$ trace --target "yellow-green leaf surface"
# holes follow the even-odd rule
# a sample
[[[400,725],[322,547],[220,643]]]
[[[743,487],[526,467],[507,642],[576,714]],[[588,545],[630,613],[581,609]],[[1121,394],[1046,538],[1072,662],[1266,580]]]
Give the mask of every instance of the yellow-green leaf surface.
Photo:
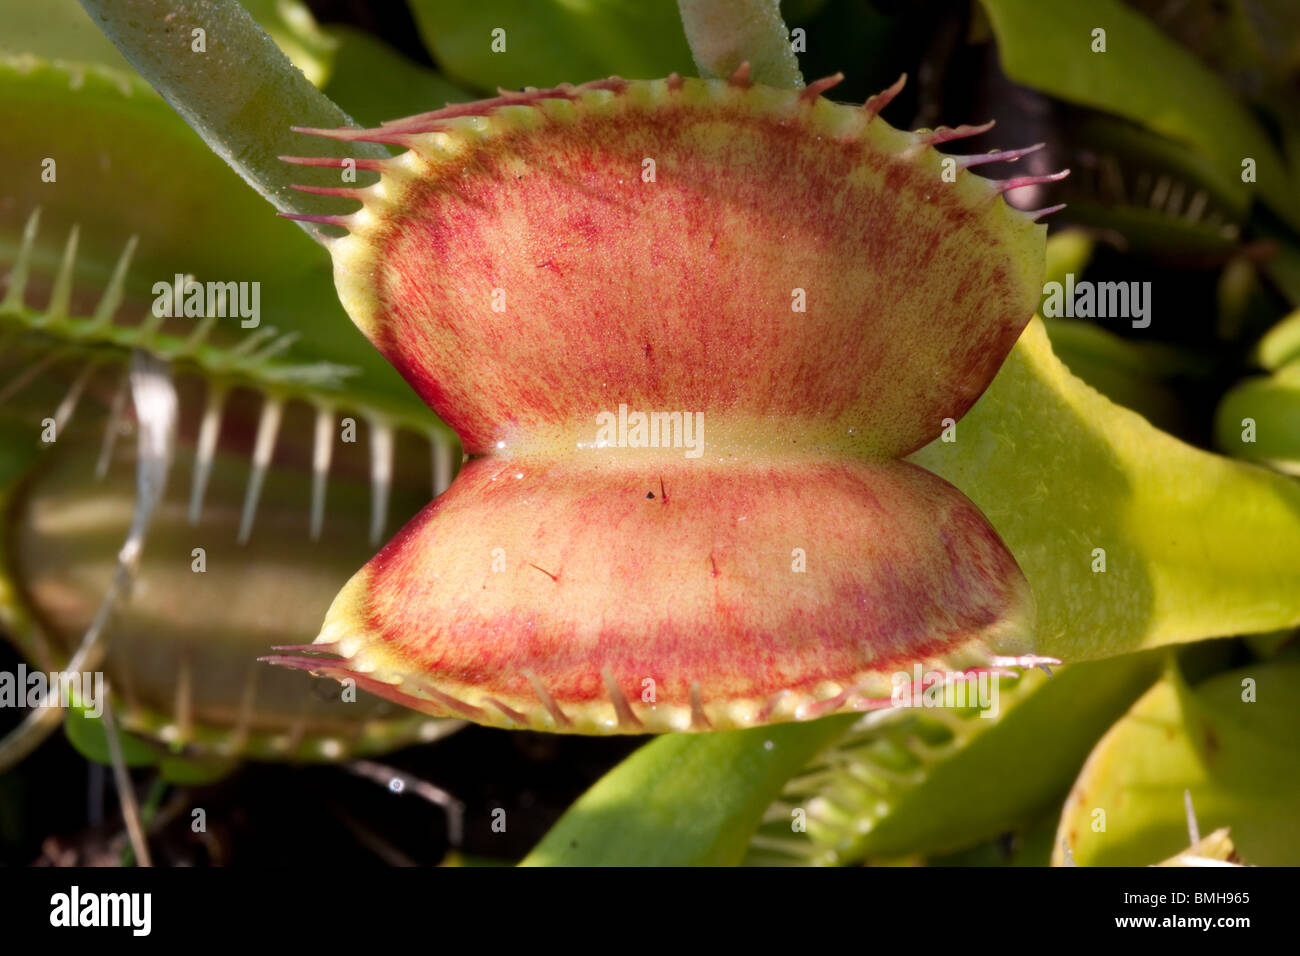
[[[1140,413],[1149,421],[1164,429],[1176,431],[1182,427],[1183,409],[1175,392],[1162,384],[1159,346],[1125,339],[1087,320],[1054,319],[1043,321],[1054,352],[1068,369],[1116,404]]]
[[[1300,309],[1296,309],[1279,322],[1262,337],[1256,349],[1256,355],[1260,364],[1266,369],[1275,371],[1295,360],[1300,359]]]
[[[1216,415],[1216,435],[1219,446],[1235,456],[1265,463],[1288,474],[1300,475],[1300,358],[1271,375],[1250,378],[1233,387],[1222,399]]]
[[[750,837],[773,796],[814,754],[850,725],[855,717],[836,716],[804,725],[790,724],[702,735],[665,735],[633,754],[576,801],[523,863],[527,866],[568,865],[736,865],[743,859]]]
[[[1260,468],[1196,449],[1153,427],[1137,414],[1112,403],[1070,373],[1052,353],[1040,320],[1030,325],[987,392],[957,426],[956,442],[934,442],[910,458],[951,481],[977,504],[1009,546],[1027,576],[1038,604],[1038,652],[1072,662],[1209,637],[1271,630],[1300,623],[1300,483]],[[1105,571],[1100,568],[1098,549],[1104,550]]]
[[[1183,792],[1189,790],[1201,834],[1227,827],[1243,861],[1260,865],[1297,865],[1300,859],[1300,757],[1293,738],[1300,723],[1300,699],[1294,691],[1300,679],[1300,662],[1293,658],[1256,664],[1217,676],[1191,689],[1175,671],[1151,689],[1100,741],[1086,763],[1065,806],[1058,830],[1053,862],[1062,863],[1066,847],[1078,865],[1148,865],[1180,853],[1189,843]]]
[[[981,0],[996,34],[1002,67],[1011,79],[1065,100],[1126,117],[1202,153],[1213,162],[1219,188],[1242,197],[1255,190],[1292,224],[1300,223],[1300,203],[1281,158],[1247,108],[1239,102],[1208,68],[1138,13],[1116,0]],[[1242,159],[1256,160],[1257,186],[1241,182]],[[1105,30],[1105,52],[1093,52],[1095,30]]]

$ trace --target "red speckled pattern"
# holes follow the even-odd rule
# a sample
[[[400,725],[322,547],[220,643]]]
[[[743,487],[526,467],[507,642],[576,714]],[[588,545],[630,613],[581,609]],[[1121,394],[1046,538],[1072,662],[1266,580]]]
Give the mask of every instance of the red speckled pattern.
[[[374,279],[383,305],[369,332],[380,349],[475,453],[539,426],[589,421],[596,411],[624,401],[632,407],[679,408],[767,421],[782,435],[808,442],[852,428],[866,452],[890,457],[909,453],[939,434],[944,418],[960,418],[985,387],[1034,310],[1036,286],[1015,263],[1000,199],[990,187],[979,201],[940,178],[936,164],[885,152],[867,139],[811,135],[798,115],[755,118],[724,105],[688,106],[671,102],[653,108],[583,113],[582,119],[499,136],[405,190],[401,205],[368,235],[381,268]],[[794,289],[803,289],[807,311],[793,311]],[[655,162],[655,182],[642,181],[645,159]],[[504,296],[505,312],[493,312],[493,291]]]
[[[472,704],[489,695],[524,713],[538,706],[526,672],[537,674],[561,706],[607,699],[601,671],[607,669],[638,711],[645,680],[654,680],[660,701],[685,705],[693,681],[710,704],[769,697],[784,690],[813,695],[817,686],[906,670],[914,660],[942,660],[1022,611],[1024,581],[1013,559],[975,507],[943,480],[908,463],[802,462],[743,468],[682,463],[640,470],[597,464],[482,460],[471,462],[449,491],[418,516],[367,565],[367,598],[357,613],[368,623],[367,636],[435,687]]]
[[[340,660],[298,662],[423,710],[497,724],[592,733],[720,729],[868,706],[916,662],[965,670],[1029,650],[1033,603],[1017,564],[976,507],[940,478],[896,459],[934,438],[982,393],[1033,312],[1040,280],[1042,229],[1004,206],[994,186],[966,175],[945,183],[937,154],[911,136],[869,127],[870,115],[791,93],[689,81],[655,85],[616,83],[600,91],[545,91],[507,98],[529,113],[493,114],[501,100],[389,124],[383,140],[411,145],[423,159],[404,159],[334,251],[341,295],[358,324],[479,458],[352,579],[331,608],[320,638]],[[702,449],[600,447],[597,415],[625,409],[702,417]]]

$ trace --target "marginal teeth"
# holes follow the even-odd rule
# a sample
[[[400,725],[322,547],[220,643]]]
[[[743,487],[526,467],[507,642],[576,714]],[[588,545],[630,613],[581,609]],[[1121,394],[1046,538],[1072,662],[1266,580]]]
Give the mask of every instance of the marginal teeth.
[[[198,436],[192,488],[188,517],[191,525],[197,525],[200,519],[205,491],[213,463],[220,427],[226,389],[214,383],[209,389]]]
[[[239,544],[246,544],[249,539],[263,482],[276,442],[283,409],[283,398],[268,396],[262,409],[255,441],[252,470],[246,495],[237,539]]]
[[[167,315],[152,309],[145,314],[143,321],[134,329],[135,341],[146,344],[161,328]],[[194,278],[192,274],[186,274],[182,280],[182,288],[188,289]]]
[[[259,329],[246,337],[236,346],[228,351],[229,357],[245,357],[251,354],[269,338],[277,335],[277,329],[270,327],[265,327]]]
[[[42,324],[52,319],[67,317],[71,294],[73,272],[79,236],[79,225],[72,225],[65,247],[64,254],[54,281],[48,306]]]
[[[132,236],[127,242],[116,264],[108,285],[101,298],[92,317],[91,327],[99,327],[108,325],[120,304],[123,297],[125,278],[137,246],[138,236]]]
[[[1016,177],[1003,180],[993,180],[996,190],[1002,192],[1034,185],[1043,185],[1059,181],[1067,177],[1070,171],[1066,169],[1052,174]]]
[[[196,326],[195,330],[186,341],[185,350],[191,352],[197,350],[216,325],[218,318],[216,313],[203,317]]]
[[[333,409],[327,406],[322,406],[317,410],[312,468],[313,472],[311,516],[310,521],[310,536],[313,541],[319,540],[323,525],[326,485],[332,456],[334,417]]]
[[[9,288],[3,303],[3,308],[7,310],[19,308],[23,306],[25,287],[32,250],[39,227],[40,209],[36,208],[30,215],[25,225],[18,252],[10,274]]]
[[[371,441],[371,462],[372,508],[370,534],[371,546],[376,546],[381,542],[387,515],[389,490],[391,485],[394,441],[392,429],[388,422],[373,417],[370,421]]]
[[[129,375],[124,371],[112,399],[106,428],[99,458],[96,465],[95,478],[100,481],[105,477],[111,460],[124,415],[126,403],[128,397]]]
[[[298,333],[288,333],[272,341],[262,349],[251,356],[249,364],[259,364],[267,362],[293,345],[300,337]]]
[[[953,155],[947,158],[955,159],[957,167],[964,168],[990,163],[996,163],[1016,160],[1045,148],[1046,143],[1038,143],[1027,147],[1009,150],[995,150],[987,153],[967,155]]]
[[[54,432],[56,436],[61,434],[65,425],[70,419],[75,410],[80,397],[88,381],[98,366],[96,362],[92,361],[80,372],[62,401],[57,408],[54,417]]]

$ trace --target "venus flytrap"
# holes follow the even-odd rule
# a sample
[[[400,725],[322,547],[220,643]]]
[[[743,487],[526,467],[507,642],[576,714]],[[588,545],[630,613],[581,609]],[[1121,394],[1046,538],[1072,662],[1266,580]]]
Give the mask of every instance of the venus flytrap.
[[[605,81],[504,95],[366,129],[305,130],[327,138],[405,146],[407,152],[371,165],[382,175],[374,187],[322,191],[363,202],[357,213],[309,219],[348,228],[350,236],[329,241],[340,297],[360,327],[459,436],[472,459],[453,487],[348,584],[329,612],[313,655],[273,660],[360,684],[421,711],[501,726],[589,733],[719,730],[881,706],[893,671],[917,661],[946,672],[1032,662],[1032,608],[1018,569],[978,513],[941,481],[893,460],[925,443],[967,411],[1026,322],[1040,293],[1043,227],[1001,202],[1006,189],[1059,176],[986,181],[967,172],[945,185],[934,146],[972,135],[972,127],[901,133],[877,117],[899,86],[855,109],[822,98],[837,76],[795,93],[754,84],[746,64],[728,80]],[[701,457],[590,439],[592,389],[619,399],[619,408],[686,408],[709,423]],[[785,585],[790,540],[813,543],[815,571]],[[514,556],[509,574],[493,573],[472,541],[492,541]],[[488,301],[510,289],[508,319],[493,320]],[[655,155],[659,175],[650,184],[636,175],[646,155]],[[636,699],[644,674],[659,687],[653,706]],[[788,307],[790,287],[811,289],[803,313]],[[948,335],[925,335],[925,325],[942,310]],[[961,158],[964,167],[1013,157],[997,153]],[[768,381],[802,380],[800,392],[772,391]],[[915,262],[946,263],[915,282]],[[661,487],[672,497],[647,506],[646,490]],[[761,380],[737,376],[750,367],[765,369]]]
[[[582,224],[562,221],[549,233],[529,237],[550,239],[551,247],[540,257],[484,259],[493,269],[468,268],[467,275],[488,280],[483,271],[514,271],[508,300],[525,322],[522,336],[501,317],[496,334],[459,319],[486,303],[492,289],[505,287],[496,280],[450,291],[437,285],[445,263],[464,256],[477,234],[492,236],[493,221],[481,215],[472,228],[427,229],[457,199],[450,175],[439,180],[438,169],[450,170],[453,158],[439,151],[445,147],[499,164],[499,169],[466,168],[466,199],[481,200],[487,209],[511,211],[512,191],[554,189],[546,198],[546,209],[568,209],[553,173],[563,162],[547,163],[538,128],[630,117],[625,90],[655,93],[632,105],[639,109],[663,105],[653,84],[606,85],[503,98],[491,109],[476,107],[430,114],[406,124],[390,124],[373,133],[414,151],[400,195],[411,204],[406,209],[386,204],[385,188],[364,190],[357,197],[393,218],[405,212],[405,230],[392,230],[390,219],[364,212],[342,220],[333,212],[305,212],[354,226],[354,236],[333,242],[332,251],[348,251],[353,263],[370,264],[378,260],[364,245],[381,238],[401,253],[388,279],[406,269],[406,288],[385,287],[383,278],[371,287],[346,265],[337,271],[350,311],[433,405],[444,410],[468,439],[467,447],[488,453],[472,464],[451,509],[438,510],[383,554],[404,559],[403,585],[414,583],[421,602],[408,602],[402,588],[366,593],[371,572],[365,570],[329,619],[341,639],[348,632],[366,635],[365,647],[338,645],[338,649],[375,653],[383,641],[411,652],[377,659],[384,666],[366,672],[377,690],[409,694],[409,701],[426,708],[475,709],[467,715],[500,723],[601,731],[669,728],[685,722],[714,726],[703,693],[670,681],[664,707],[643,707],[638,691],[649,658],[642,654],[628,670],[637,680],[629,684],[614,673],[608,648],[632,644],[625,631],[599,650],[611,666],[604,668],[564,657],[571,635],[559,627],[548,646],[527,648],[533,662],[551,669],[515,671],[520,662],[502,657],[490,679],[510,692],[477,697],[472,679],[461,697],[446,692],[445,672],[428,681],[431,662],[417,638],[428,619],[414,613],[429,592],[420,585],[429,570],[443,574],[426,551],[413,545],[420,536],[436,541],[440,522],[447,533],[463,527],[462,538],[480,534],[487,501],[511,503],[511,493],[520,495],[515,513],[496,517],[496,527],[517,535],[504,553],[529,558],[514,565],[521,576],[511,582],[511,592],[535,602],[524,610],[543,608],[537,619],[552,625],[575,607],[608,607],[616,587],[577,579],[586,589],[573,596],[574,576],[562,565],[534,553],[538,541],[570,542],[577,522],[594,518],[597,525],[625,512],[611,502],[611,474],[627,476],[625,492],[635,491],[639,505],[661,509],[644,516],[650,540],[668,539],[665,527],[678,518],[683,500],[726,500],[716,486],[693,488],[686,473],[671,473],[666,460],[650,482],[643,463],[583,471],[564,466],[546,445],[567,445],[574,437],[552,420],[554,396],[576,391],[569,377],[521,397],[511,394],[510,376],[544,377],[559,361],[529,323],[564,314],[555,304],[567,302],[565,284],[587,282],[589,269],[562,269],[582,259],[566,242],[584,235]],[[916,452],[913,459],[956,485],[977,504],[1023,570],[1039,609],[1038,652],[1078,660],[1106,657],[1148,647],[1240,631],[1283,628],[1300,621],[1297,542],[1300,538],[1300,500],[1294,482],[1190,448],[1103,399],[1073,376],[1055,358],[1040,324],[1032,321],[1016,343],[1000,374],[968,415],[945,416],[961,422],[956,442],[935,443]],[[738,862],[764,811],[797,768],[815,759],[849,724],[845,717],[743,732],[664,737],[642,749],[579,802],[536,859],[550,863],[613,852],[618,862]],[[820,442],[842,456],[845,448],[872,449],[881,436],[875,430],[857,431],[838,446],[817,430],[816,415],[808,417],[799,433],[753,427],[728,428],[723,415],[722,453],[753,457],[756,444],[773,444],[762,452],[777,462],[790,451],[779,446],[782,439]],[[456,368],[446,377],[451,387],[444,394],[442,381],[454,348],[438,338],[447,331],[420,319],[431,314],[449,318],[456,335],[473,344],[480,355],[489,344],[507,351],[499,365],[486,364],[497,376],[483,383],[476,368]],[[608,356],[610,376],[620,383],[627,371],[635,383],[653,355],[661,376],[681,367],[665,360],[665,342],[644,350],[655,326],[613,329],[629,338],[626,356]],[[774,116],[797,96],[749,87],[743,73],[731,87],[683,82],[697,97],[691,109],[743,105],[746,97],[763,98]],[[782,283],[779,300],[788,310],[790,287],[802,287],[809,293],[809,318],[817,320],[817,295],[846,280],[833,269],[833,256],[804,270],[822,282],[800,279]],[[1224,172],[1224,153],[1203,137],[1212,124],[1188,127],[1178,112],[1163,131],[1184,136],[1211,155],[1224,190],[1238,195],[1243,207],[1249,198]],[[637,555],[671,574],[696,573],[690,559],[702,542],[690,539],[689,529],[665,550],[646,549]],[[951,299],[927,311],[923,300],[937,278],[926,274],[891,286],[898,295],[883,306],[947,316]],[[776,230],[751,221],[737,236],[723,236],[720,257],[734,253],[728,239],[762,251],[776,244]],[[640,164],[646,154],[658,157],[654,189],[673,182],[661,153],[661,136],[647,149],[629,150],[627,184],[640,183]],[[817,705],[849,703],[835,700],[846,688],[838,684],[804,700],[804,713],[741,709],[740,717],[816,716]],[[675,408],[692,406],[638,401],[638,394],[600,393],[581,410],[586,416],[629,399],[633,407]],[[561,702],[544,681],[567,666],[584,679],[572,682],[583,703]],[[556,155],[583,156],[593,147],[616,159],[626,131],[617,130]],[[692,164],[697,176],[677,180],[716,196],[744,186],[708,178],[709,163]],[[275,129],[264,138],[281,143],[289,122],[315,121],[310,116],[296,117],[275,109],[274,96],[262,101]],[[733,494],[747,514],[777,513],[780,506],[749,487]],[[530,492],[511,492],[511,482],[528,481],[527,487],[551,506],[544,526],[522,505]],[[914,567],[923,553],[923,533],[903,538],[894,555],[900,565]],[[308,653],[296,665],[341,676],[349,662]],[[880,397],[897,412],[890,428],[919,414],[915,403],[884,390]],[[162,70],[150,79],[181,97],[189,80],[176,70]],[[840,553],[822,556],[822,568],[844,567],[862,551],[860,541]],[[920,201],[912,209],[921,211],[913,238],[941,233],[927,217],[935,211]],[[768,483],[790,501],[805,495],[799,479]],[[271,178],[268,189],[284,200],[286,180],[264,165],[256,174]],[[759,167],[750,174],[776,192],[800,178],[771,183],[772,170]],[[765,115],[757,110],[736,125],[741,155],[745,155],[745,129]],[[1248,118],[1230,114],[1228,124],[1248,138],[1257,135]],[[1190,98],[1212,114],[1223,107],[1223,98],[1217,94]],[[822,116],[844,109],[816,99],[817,88],[806,109]],[[1097,574],[1089,559],[1099,547],[1110,557],[1106,574]],[[480,570],[475,566],[452,576],[466,592]],[[1285,205],[1275,176],[1265,192],[1285,216]],[[708,566],[706,583],[735,569],[713,559]],[[401,171],[397,162],[362,159],[392,177]],[[805,530],[798,537],[811,547],[809,568],[817,568],[816,537]],[[471,650],[482,643],[449,643],[467,661],[478,660]],[[593,568],[602,554],[593,547],[578,560],[579,567]],[[735,646],[738,629],[723,627],[718,647]],[[372,622],[379,618],[398,622],[377,640]],[[927,609],[949,592],[938,586],[920,604]],[[1038,268],[1014,254],[1008,263],[1014,271]],[[127,32],[117,38],[127,46],[153,41]],[[876,195],[890,198],[879,207],[884,215],[900,194],[886,190]],[[994,16],[994,28],[1006,32],[1015,18]],[[337,194],[341,185],[336,177],[314,182]],[[594,350],[580,346],[574,354],[580,359],[600,358]],[[874,135],[906,137],[875,122]],[[559,588],[570,589],[557,612],[551,608]],[[324,168],[338,167],[343,152],[322,159]],[[798,112],[785,113],[794,129],[805,128]],[[1150,100],[1139,96],[1131,101],[1136,111],[1146,111]],[[842,142],[817,146],[827,157],[843,146]],[[639,565],[619,579],[644,581]],[[517,156],[534,162],[509,165],[515,143],[520,144]],[[705,638],[692,634],[693,647],[712,651]],[[648,296],[643,284],[628,282],[630,294]],[[555,321],[553,328],[560,334],[574,335],[574,328]],[[756,669],[747,662],[737,670],[747,680]],[[1034,291],[1019,322],[1022,326],[1039,292]],[[525,130],[511,126],[540,118],[544,121]],[[821,538],[833,540],[840,528],[828,526]],[[591,226],[617,217],[605,212],[586,226]],[[626,622],[626,612],[614,608],[610,619]],[[667,135],[670,142],[686,138],[680,128]],[[764,289],[762,276],[743,287]],[[978,256],[979,249],[965,248],[959,256]],[[786,374],[781,381],[804,381],[804,376]],[[805,443],[799,468],[811,459]],[[649,203],[664,191],[635,198]],[[1003,356],[997,348],[988,376]],[[638,637],[647,631],[645,617],[636,629]],[[816,237],[830,248],[837,237]],[[709,621],[711,614],[701,612],[692,620]],[[769,479],[779,469],[765,462]],[[1170,63],[1185,65],[1178,57],[1163,56]],[[1010,606],[1028,604],[1019,594]],[[667,726],[655,724],[670,710]],[[1069,56],[1056,56],[1056,63],[1071,63]],[[580,831],[577,850],[569,836]],[[789,550],[783,546],[782,558],[788,567]],[[988,554],[1002,555],[1000,542]],[[367,669],[377,660],[357,660]],[[910,523],[890,522],[896,530]],[[887,252],[875,268],[890,260]],[[640,124],[627,122],[634,134]]]
[[[7,545],[0,580],[0,622],[30,658],[52,668],[64,664],[85,633],[116,568],[118,543],[130,521],[135,497],[131,443],[117,440],[132,414],[124,393],[125,363],[136,349],[170,361],[187,415],[178,442],[178,479],[154,518],[151,540],[137,571],[134,598],[113,622],[104,668],[120,696],[120,720],[126,729],[198,757],[329,760],[441,736],[456,726],[417,719],[346,691],[323,699],[261,672],[254,659],[270,634],[277,644],[306,640],[338,581],[365,552],[391,510],[402,516],[448,484],[459,455],[445,435],[381,397],[343,386],[346,369],[285,361],[274,345],[251,351],[207,341],[215,322],[194,318],[194,329],[177,335],[117,315],[130,260],[124,255],[93,316],[50,316],[13,280],[0,314],[7,347],[0,361],[6,383],[0,417],[7,427],[0,538]],[[252,494],[247,439],[272,403],[287,410],[275,461]],[[384,486],[367,489],[363,476],[380,430],[395,433],[402,460]],[[38,279],[29,256],[40,234],[34,214],[10,274]],[[58,438],[42,448],[34,433],[43,416],[58,407]],[[75,258],[52,284],[74,285]],[[172,778],[194,771],[163,758]],[[361,420],[361,436],[350,440],[344,424]]]
[[[368,552],[382,494],[386,520],[400,519],[448,483],[461,457],[448,432],[409,396],[385,363],[357,350],[350,325],[323,323],[339,306],[326,285],[320,296],[309,242],[291,224],[265,221],[261,205],[136,76],[109,65],[16,56],[0,61],[0,102],[5,150],[18,171],[5,188],[15,212],[0,223],[5,285],[0,306],[0,395],[3,568],[0,572],[0,623],[33,664],[57,667],[83,631],[131,512],[131,403],[119,383],[132,349],[142,349],[170,362],[182,391],[185,426],[174,480],[144,557],[135,604],[109,635],[109,668],[121,724],[142,737],[127,749],[160,765],[169,780],[193,778],[199,757],[330,760],[387,749],[454,729],[340,688],[325,697],[271,680],[254,659],[270,645],[310,639],[333,587],[312,601],[312,584],[346,572]],[[187,270],[262,283],[261,326],[241,335],[237,322],[205,316],[162,320],[152,314],[151,284]],[[249,496],[250,439],[270,398],[284,404],[284,417],[260,496]],[[370,483],[372,434],[391,433],[399,462],[383,489]],[[87,755],[107,760],[101,729],[73,712],[68,734]],[[295,582],[274,602],[257,600],[253,593],[268,581]],[[50,152],[58,159],[58,179],[42,182],[39,159]],[[222,594],[198,622],[176,612]],[[40,422],[58,417],[57,440],[42,444]],[[50,307],[51,289],[67,289],[66,306]],[[249,514],[247,547],[237,545],[244,513]],[[215,426],[206,455],[201,422]],[[60,511],[69,518],[57,529],[47,519]],[[330,442],[312,441],[324,420]],[[79,240],[71,256],[68,238],[75,226]]]
[[[202,278],[261,282],[261,323],[298,336],[286,356],[303,365],[321,362],[357,369],[360,386],[432,419],[389,366],[371,351],[343,315],[313,243],[289,222],[265,222],[265,207],[136,75],[100,65],[52,61],[25,56],[0,59],[0,142],[13,169],[25,171],[7,182],[4,194],[14,207],[0,222],[0,245],[7,268],[16,260],[31,214],[40,209],[39,227],[31,249],[33,301],[43,304],[75,226],[80,234],[75,257],[77,294],[91,299],[78,305],[87,318],[103,290],[108,288],[128,240],[137,237],[123,292],[142,301],[133,321],[147,313],[153,284],[180,273]],[[52,155],[59,161],[59,179],[52,184],[40,181],[41,158]],[[241,338],[223,323],[208,340],[232,346]],[[166,330],[182,336],[194,328],[192,321]]]

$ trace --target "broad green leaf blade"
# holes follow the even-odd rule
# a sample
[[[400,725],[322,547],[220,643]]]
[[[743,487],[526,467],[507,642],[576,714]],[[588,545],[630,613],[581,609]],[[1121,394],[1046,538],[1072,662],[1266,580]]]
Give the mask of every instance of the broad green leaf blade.
[[[742,862],[750,836],[767,807],[786,781],[819,750],[857,718],[831,717],[805,725],[784,725],[704,735],[669,735],[657,738],[625,760],[580,797],[525,860],[522,865],[735,865]]]
[[[1056,0],[1051,4],[1033,0],[981,0],[996,34],[1003,68],[1010,78],[1065,100],[1123,116],[1201,152],[1213,162],[1220,189],[1243,197],[1257,190],[1277,212],[1293,224],[1300,224],[1300,204],[1283,162],[1258,123],[1207,68],[1138,13],[1116,0]],[[1257,185],[1242,183],[1242,161],[1247,158],[1256,160]],[[1105,52],[1092,52],[1097,29],[1105,30]]]
[[[300,215],[332,215],[340,209],[331,199],[293,191],[289,186],[302,175],[278,157],[301,152],[303,137],[290,131],[292,126],[333,127],[353,125],[349,117],[323,94],[318,91],[235,0],[211,0],[202,4],[185,4],[170,0],[81,0],[89,15],[134,66],[213,150],[280,211]],[[317,155],[382,157],[383,149],[362,144],[331,143],[313,148]],[[319,223],[304,222],[303,229],[318,240],[326,235]]]
[[[450,3],[443,0],[408,0],[421,34],[441,69],[456,80],[486,93],[498,88],[549,87],[565,82],[577,83],[617,73],[631,79],[652,79],[677,71],[685,75],[691,72],[691,58],[673,0],[588,0],[579,4],[565,0],[477,0],[471,3]]]
[[[80,707],[67,708],[64,720],[64,730],[69,740],[79,753],[88,759],[106,765],[112,763],[104,723],[101,717],[92,716]],[[154,766],[164,758],[164,753],[148,742],[128,732],[118,732],[124,760],[128,767]]]
[[[1277,629],[1300,623],[1300,484],[1263,469],[1198,450],[1151,426],[1138,415],[1108,401],[1070,373],[1051,351],[1041,321],[1030,325],[987,392],[957,426],[956,442],[934,442],[910,458],[951,481],[977,504],[1009,546],[1027,576],[1038,604],[1038,652],[1073,662],[1210,637]]]
[[[1163,372],[1158,351],[1145,343],[1123,338],[1089,321],[1065,319],[1043,320],[1053,351],[1068,369],[1116,404],[1136,411],[1153,424],[1170,431],[1180,431],[1184,425],[1182,407],[1175,392],[1161,384]]]
[[[1061,816],[1053,862],[1062,863],[1067,847],[1077,865],[1144,865],[1163,861],[1189,846],[1183,791],[1189,790],[1201,835],[1225,827],[1245,862],[1261,865],[1295,865],[1300,862],[1300,758],[1294,745],[1295,728],[1300,724],[1300,699],[1294,691],[1300,679],[1300,661],[1288,659],[1250,665],[1189,688],[1177,672],[1172,672],[1145,695],[1099,742],[1083,769]]]
[[[101,65],[117,70],[130,70],[129,63],[94,24],[77,0],[43,0],[39,4],[26,0],[0,0],[0,56],[30,55],[42,59]]]
[[[723,78],[730,76],[743,62],[750,62],[752,78],[757,82],[784,88],[799,88],[804,85],[787,28],[783,20],[778,0],[678,0],[684,29],[701,76]]]
[[[1220,447],[1238,457],[1267,464],[1289,474],[1300,474],[1300,359],[1269,376],[1250,378],[1233,387],[1222,399],[1216,415],[1216,438]]]

